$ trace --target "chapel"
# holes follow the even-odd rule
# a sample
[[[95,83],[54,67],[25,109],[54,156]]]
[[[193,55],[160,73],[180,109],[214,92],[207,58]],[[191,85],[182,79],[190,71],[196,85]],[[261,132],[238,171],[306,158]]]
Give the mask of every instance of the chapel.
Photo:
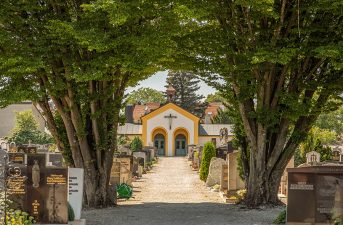
[[[126,123],[118,127],[118,134],[126,137],[131,140],[135,137],[139,137],[142,141],[144,146],[155,147],[159,156],[183,156],[187,155],[188,147],[193,146],[201,147],[207,142],[211,141],[218,147],[222,145],[226,145],[232,138],[231,125],[227,124],[223,124],[201,123],[199,117],[191,113],[170,101],[164,105],[156,104],[149,104],[134,106],[126,106]]]

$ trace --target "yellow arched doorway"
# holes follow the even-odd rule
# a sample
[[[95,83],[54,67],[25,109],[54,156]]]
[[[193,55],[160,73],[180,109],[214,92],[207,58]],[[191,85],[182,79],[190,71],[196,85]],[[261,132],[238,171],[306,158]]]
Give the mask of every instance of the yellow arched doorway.
[[[183,128],[176,128],[173,134],[173,155],[176,156],[186,156],[187,154],[187,147],[189,143],[189,133],[187,129]]]
[[[157,127],[152,131],[152,135],[151,140],[153,140],[154,146],[157,150],[157,154],[160,156],[164,156],[167,155],[168,149],[168,138],[167,131],[162,127]]]

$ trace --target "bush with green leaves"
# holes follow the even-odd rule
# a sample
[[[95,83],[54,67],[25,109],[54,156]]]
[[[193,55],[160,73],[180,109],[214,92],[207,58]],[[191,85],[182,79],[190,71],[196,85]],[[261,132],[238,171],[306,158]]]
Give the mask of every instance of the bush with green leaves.
[[[34,144],[49,144],[54,142],[51,136],[46,133],[39,130],[38,128],[38,124],[36,120],[33,115],[32,111],[28,110],[27,111],[17,112],[16,113],[16,122],[15,126],[10,135],[7,139],[10,142],[14,142],[18,145],[23,144],[29,144],[30,142]]]
[[[6,214],[6,219],[4,214],[2,214],[2,216],[0,219],[0,225],[34,225],[35,223],[34,217],[31,216],[27,213],[20,210],[16,210],[12,209],[11,208],[12,201],[11,201],[8,199],[5,200],[5,194],[6,193],[2,192],[0,194],[0,205],[1,209],[7,209]]]
[[[142,141],[139,137],[135,137],[132,141],[130,145],[130,148],[133,152],[142,150],[143,145]]]
[[[35,223],[35,222],[34,218],[27,213],[20,210],[16,210],[10,209],[6,214],[6,223],[4,224],[10,225],[34,225]],[[4,223],[4,219],[2,217],[1,220],[0,225],[3,225]]]
[[[216,152],[214,144],[211,142],[207,142],[206,144],[205,142],[204,148],[202,153],[202,157],[200,169],[200,178],[202,181],[206,181],[209,171],[210,163],[211,159],[216,156]]]
[[[68,221],[74,221],[75,219],[75,214],[73,209],[69,202],[68,203]]]
[[[273,222],[273,224],[285,224],[286,222],[286,209],[284,209],[284,210],[280,212],[280,213],[277,217]]]

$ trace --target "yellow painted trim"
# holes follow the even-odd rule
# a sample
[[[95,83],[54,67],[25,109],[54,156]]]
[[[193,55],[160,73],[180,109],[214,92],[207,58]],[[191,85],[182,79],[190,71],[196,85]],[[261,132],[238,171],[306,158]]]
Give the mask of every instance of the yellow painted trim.
[[[169,103],[157,109],[146,115],[142,117],[141,116],[142,121],[147,120],[154,117],[159,114],[169,109],[172,109],[187,117],[195,122],[199,123],[200,119],[196,116],[178,106],[172,103]]]
[[[143,143],[146,147],[147,143],[147,121],[152,118],[170,109],[174,110],[179,113],[192,120],[194,124],[194,143],[189,143],[197,145],[198,143],[199,127],[199,123],[200,119],[196,116],[176,105],[172,103],[169,103],[161,107],[142,117],[141,116],[142,124],[142,133]]]
[[[186,137],[187,141],[186,145],[187,147],[190,143],[190,137],[189,133],[187,129],[183,127],[178,127],[174,130],[173,134],[172,147],[172,156],[175,156],[176,152],[175,145],[176,137],[177,135],[182,134]]]
[[[165,156],[169,155],[168,154],[168,133],[166,129],[162,127],[157,127],[153,129],[151,133],[151,139],[153,143],[153,147],[154,145],[154,137],[158,134],[162,134],[164,136],[165,140]]]
[[[148,145],[147,140],[147,121],[143,121],[142,119],[142,138],[143,146],[147,146]]]

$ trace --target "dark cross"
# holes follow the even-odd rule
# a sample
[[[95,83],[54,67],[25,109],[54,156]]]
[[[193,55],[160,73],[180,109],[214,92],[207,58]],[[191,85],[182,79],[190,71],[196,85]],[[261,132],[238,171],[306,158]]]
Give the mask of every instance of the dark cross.
[[[171,115],[173,114],[169,114],[169,115],[164,117],[164,118],[168,118],[169,120],[169,128],[171,131],[172,125],[172,119],[177,118],[178,117]]]

